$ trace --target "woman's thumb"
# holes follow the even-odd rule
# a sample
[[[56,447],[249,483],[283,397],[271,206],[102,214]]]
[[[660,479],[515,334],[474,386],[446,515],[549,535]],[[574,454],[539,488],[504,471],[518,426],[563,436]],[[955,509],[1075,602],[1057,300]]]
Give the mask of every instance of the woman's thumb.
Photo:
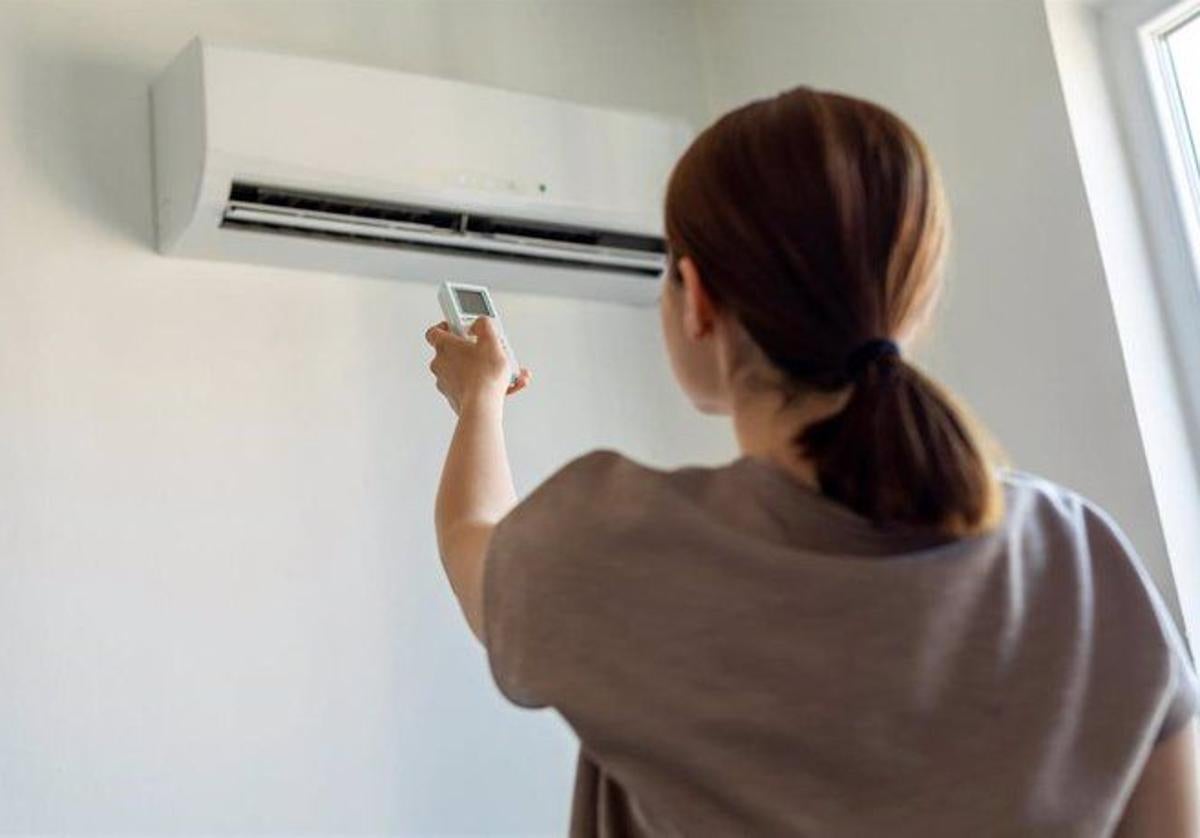
[[[495,328],[490,317],[484,316],[478,316],[472,323],[469,328],[469,333],[481,339],[491,340],[495,338],[496,334]]]

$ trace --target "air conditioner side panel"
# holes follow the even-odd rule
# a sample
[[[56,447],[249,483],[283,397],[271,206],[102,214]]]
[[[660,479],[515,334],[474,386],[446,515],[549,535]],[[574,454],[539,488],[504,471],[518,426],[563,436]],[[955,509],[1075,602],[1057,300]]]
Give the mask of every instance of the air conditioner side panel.
[[[193,224],[204,181],[207,150],[207,111],[205,97],[204,51],[200,39],[193,39],[151,85],[150,94],[154,194],[157,244],[160,253],[174,252],[189,226]]]

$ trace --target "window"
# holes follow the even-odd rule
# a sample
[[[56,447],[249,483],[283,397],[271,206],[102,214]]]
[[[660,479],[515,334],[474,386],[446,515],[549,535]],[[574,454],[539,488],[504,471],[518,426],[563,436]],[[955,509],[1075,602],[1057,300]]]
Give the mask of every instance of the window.
[[[1140,61],[1111,67],[1119,73],[1137,68],[1142,78],[1125,88],[1125,123],[1141,180],[1147,235],[1158,256],[1158,290],[1165,320],[1172,337],[1175,372],[1196,457],[1200,458],[1200,0],[1127,0],[1119,6],[1133,17],[1112,16],[1109,45],[1121,52],[1124,30],[1135,29]]]
[[[1152,75],[1151,84],[1157,88],[1161,125],[1170,160],[1177,200],[1192,257],[1194,279],[1200,276],[1200,2],[1189,2],[1171,7],[1142,28],[1148,62]]]

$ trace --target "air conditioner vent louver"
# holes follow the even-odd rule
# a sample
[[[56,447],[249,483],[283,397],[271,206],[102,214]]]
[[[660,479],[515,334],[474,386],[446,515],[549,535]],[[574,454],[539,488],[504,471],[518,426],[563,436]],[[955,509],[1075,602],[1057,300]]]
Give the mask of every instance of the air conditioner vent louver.
[[[462,214],[385,202],[371,202],[316,193],[291,190],[233,182],[230,194],[230,204],[322,214],[348,218],[358,218],[447,229],[457,229]]]
[[[665,242],[659,237],[416,205],[349,197],[234,181],[222,218],[222,226],[419,249],[604,270],[651,277],[659,276],[665,261]]]

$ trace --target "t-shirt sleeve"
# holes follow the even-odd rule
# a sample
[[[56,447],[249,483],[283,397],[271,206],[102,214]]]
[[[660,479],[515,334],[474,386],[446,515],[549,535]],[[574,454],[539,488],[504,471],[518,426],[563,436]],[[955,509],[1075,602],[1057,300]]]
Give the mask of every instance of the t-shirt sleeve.
[[[1186,645],[1174,619],[1127,537],[1115,522],[1102,510],[1090,506],[1092,549],[1108,553],[1129,571],[1129,593],[1152,613],[1153,636],[1143,639],[1139,654],[1157,654],[1163,657],[1167,672],[1161,698],[1162,714],[1155,736],[1157,742],[1165,740],[1195,717],[1200,707],[1200,686]]]
[[[556,688],[581,666],[580,651],[586,649],[577,617],[594,591],[594,574],[588,571],[602,537],[602,516],[595,511],[617,456],[609,452],[593,452],[567,464],[517,505],[494,529],[485,560],[483,596],[483,637],[493,678],[503,695],[518,706],[536,708],[555,705]]]
[[[1164,624],[1165,639],[1169,648],[1172,672],[1171,685],[1168,690],[1166,711],[1156,741],[1163,741],[1183,727],[1196,716],[1200,708],[1200,689],[1195,670],[1183,640],[1171,616],[1159,599],[1158,606],[1161,620]]]
[[[1176,663],[1175,684],[1170,693],[1170,699],[1163,723],[1158,734],[1157,741],[1162,741],[1183,727],[1190,721],[1195,718],[1200,707],[1200,692],[1194,667],[1188,661],[1180,642],[1177,655],[1173,658]]]

